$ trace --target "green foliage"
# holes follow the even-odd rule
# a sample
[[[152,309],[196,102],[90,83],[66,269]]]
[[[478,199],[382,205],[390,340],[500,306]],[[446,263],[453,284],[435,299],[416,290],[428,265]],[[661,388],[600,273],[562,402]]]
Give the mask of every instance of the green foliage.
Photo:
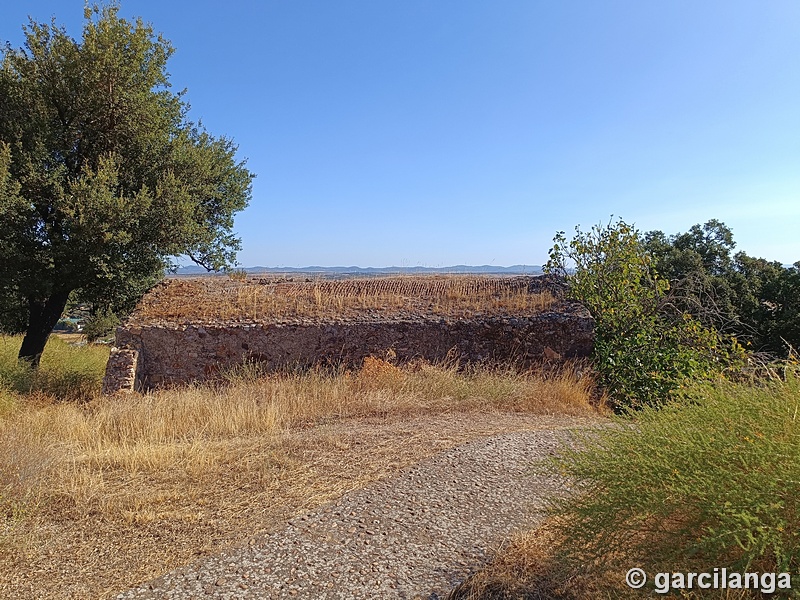
[[[25,332],[28,321],[28,308],[25,300],[13,286],[0,284],[0,334],[16,334]]]
[[[42,394],[60,400],[87,400],[99,393],[109,354],[109,348],[105,346],[84,345],[79,347],[71,345],[54,336],[48,341],[47,352],[38,369],[33,369],[29,364],[16,360],[21,343],[21,336],[0,336],[0,415],[14,406],[19,396]]]
[[[25,29],[27,48],[16,50],[6,45],[0,58],[0,215],[0,307],[12,305],[14,299],[25,299],[28,315],[28,336],[41,346],[61,313],[71,292],[76,291],[81,300],[115,312],[128,311],[147,288],[157,281],[173,257],[184,254],[210,269],[220,269],[232,263],[240,242],[232,233],[233,215],[248,205],[253,175],[235,158],[236,146],[224,137],[215,138],[187,118],[188,107],[180,93],[172,93],[166,67],[174,48],[140,19],[132,23],[119,17],[119,5],[114,3],[104,7],[87,8],[82,40],[77,41],[55,24],[30,23]]]
[[[712,378],[729,364],[738,348],[720,337],[715,330],[703,326],[691,316],[675,312],[668,300],[669,283],[659,275],[638,231],[623,221],[595,226],[587,233],[576,227],[576,235],[568,242],[563,231],[556,235],[546,270],[567,277],[570,297],[586,305],[595,320],[596,329],[594,364],[603,386],[610,392],[612,402],[619,408],[656,405],[668,400],[671,393],[681,388],[687,381]]]
[[[728,277],[736,295],[735,307],[742,337],[750,339],[754,349],[771,353],[778,356],[785,357],[791,353],[791,348],[800,349],[800,261],[792,267],[786,268],[778,263],[750,257],[743,253],[738,253],[735,257],[735,270]]]
[[[688,232],[667,237],[660,231],[649,232],[644,236],[645,246],[654,259],[656,268],[671,284],[671,301],[677,309],[690,314],[707,326],[729,333],[748,342],[753,350],[769,352],[781,356],[788,356],[789,346],[799,347],[800,343],[800,275],[797,267],[785,268],[779,263],[751,257],[743,252],[732,254],[735,247],[732,231],[723,223],[713,219],[702,226],[694,225]]]
[[[104,309],[89,317],[86,321],[84,327],[83,332],[88,342],[93,342],[101,338],[112,334],[120,322],[119,318],[109,309]]]
[[[566,450],[552,463],[556,471],[573,479],[580,492],[558,502],[556,509],[568,540],[562,549],[566,560],[605,569],[641,567],[650,573],[665,571],[709,571],[718,566],[740,571],[797,572],[800,567],[800,460],[800,379],[795,366],[788,369],[786,380],[757,386],[725,382],[688,389],[683,399],[656,410],[648,406],[637,413],[634,425],[622,418],[616,426],[599,430],[581,439],[577,450]]]

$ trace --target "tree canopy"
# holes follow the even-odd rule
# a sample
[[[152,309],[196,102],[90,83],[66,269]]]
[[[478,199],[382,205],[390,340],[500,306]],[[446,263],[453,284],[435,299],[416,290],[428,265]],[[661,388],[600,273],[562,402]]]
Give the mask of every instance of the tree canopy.
[[[586,306],[595,320],[594,364],[600,383],[609,394],[612,405],[619,409],[639,408],[645,405],[661,405],[689,381],[711,379],[740,359],[740,350],[737,344],[683,311],[676,310],[670,298],[670,283],[659,272],[642,236],[636,228],[621,220],[582,231],[579,226],[569,241],[563,231],[556,235],[545,270],[565,277],[569,285],[569,295]]]
[[[233,215],[249,205],[253,175],[235,155],[238,148],[227,137],[215,137],[188,119],[188,106],[181,92],[173,93],[166,68],[174,47],[142,20],[129,21],[119,17],[119,4],[86,8],[82,40],[75,40],[53,20],[49,25],[31,21],[25,28],[25,48],[4,47],[0,69],[0,258],[0,323],[7,329],[24,327],[26,333],[19,356],[36,364],[49,334],[71,295],[105,308],[132,305],[163,273],[174,257],[185,255],[210,270],[232,265],[240,243],[233,233]]]
[[[754,357],[752,351],[762,353],[761,360],[790,357],[800,346],[800,261],[789,267],[739,252],[732,254],[735,247],[732,230],[716,219],[692,226],[688,232],[668,236],[660,231],[642,232],[621,220],[582,231],[579,226],[570,240],[563,231],[556,234],[546,270],[564,275],[569,283],[569,295],[587,306],[596,321],[594,359],[599,378],[617,408],[663,403],[689,381],[711,378],[726,370],[736,370]]]
[[[734,253],[735,245],[732,230],[719,220],[711,220],[702,225],[696,224],[687,232],[668,236],[659,231],[649,232],[643,236],[645,248],[652,257],[657,270],[671,282],[671,302],[680,310],[694,316],[706,325],[734,335],[749,345],[750,349],[780,356],[786,356],[790,348],[800,349],[800,262],[791,267],[785,267],[780,262],[751,257],[742,251]]]

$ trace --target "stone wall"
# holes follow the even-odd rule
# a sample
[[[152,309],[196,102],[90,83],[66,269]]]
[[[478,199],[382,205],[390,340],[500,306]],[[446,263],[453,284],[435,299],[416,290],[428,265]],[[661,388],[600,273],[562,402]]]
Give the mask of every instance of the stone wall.
[[[102,387],[102,394],[113,394],[123,392],[132,392],[141,387],[139,379],[141,372],[138,367],[139,352],[135,349],[129,347],[125,348],[112,347],[108,361]]]
[[[358,367],[366,356],[393,356],[399,364],[420,358],[432,362],[454,359],[462,364],[476,362],[509,362],[524,366],[590,356],[594,341],[594,321],[584,307],[564,299],[564,282],[556,277],[527,277],[474,279],[467,282],[473,287],[463,288],[461,279],[384,279],[358,280],[342,287],[357,290],[359,294],[374,292],[390,284],[407,294],[399,305],[355,309],[351,306],[310,315],[300,310],[293,314],[268,314],[259,318],[247,313],[251,298],[269,299],[269,294],[288,294],[293,298],[310,291],[332,294],[345,292],[325,289],[319,282],[277,284],[267,279],[243,282],[210,279],[165,281],[145,296],[136,311],[116,333],[116,347],[111,356],[104,381],[104,394],[133,389],[140,390],[213,378],[225,370],[248,361],[260,362],[268,371],[324,364]],[[449,285],[472,290],[458,307],[442,308],[439,301]],[[499,304],[492,308],[485,291],[501,296],[506,293],[523,304]],[[529,304],[543,294],[550,300],[544,304]]]
[[[258,361],[270,370],[286,367],[305,367],[321,363],[356,366],[368,355],[384,357],[390,350],[400,363],[419,358],[434,362],[456,357],[460,362],[508,361],[527,366],[545,360],[557,360],[588,356],[593,349],[594,322],[586,310],[576,305],[560,306],[560,311],[518,317],[498,316],[464,319],[424,319],[317,323],[313,322],[260,324],[188,324],[171,327],[153,325],[122,327],[117,330],[116,346],[138,350],[137,387],[144,389],[210,378],[222,370],[247,361]]]

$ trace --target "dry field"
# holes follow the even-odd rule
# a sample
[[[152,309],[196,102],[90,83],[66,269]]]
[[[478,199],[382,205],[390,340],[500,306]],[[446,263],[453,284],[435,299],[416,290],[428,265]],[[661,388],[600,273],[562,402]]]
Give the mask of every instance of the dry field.
[[[402,369],[371,358],[359,372],[260,375],[244,371],[231,375],[226,385],[185,388],[139,396],[93,399],[86,403],[56,402],[44,396],[26,398],[0,417],[0,598],[111,598],[116,592],[197,558],[271,530],[293,515],[301,513],[449,447],[498,432],[558,426],[598,418],[590,402],[591,384],[568,371],[547,375],[484,370],[464,372],[421,364]]]
[[[556,300],[550,292],[532,292],[529,287],[531,278],[521,277],[506,278],[471,276],[406,276],[289,282],[271,278],[260,278],[244,280],[213,278],[171,279],[148,294],[133,317],[133,322],[142,323],[157,321],[173,322],[222,320],[275,321],[294,319],[355,318],[367,311],[386,317],[434,315],[438,316],[465,317],[481,314],[528,314],[548,310]]]

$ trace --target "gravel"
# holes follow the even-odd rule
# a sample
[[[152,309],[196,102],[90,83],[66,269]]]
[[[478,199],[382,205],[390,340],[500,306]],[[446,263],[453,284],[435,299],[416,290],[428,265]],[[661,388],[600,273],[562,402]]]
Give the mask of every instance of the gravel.
[[[345,495],[336,502],[289,521],[283,529],[165,575],[160,578],[118,595],[117,599],[183,599],[196,598],[245,599],[291,598],[320,600],[370,598],[434,600],[445,596],[453,587],[487,562],[490,552],[515,532],[540,522],[547,500],[565,489],[562,481],[536,471],[536,461],[554,453],[570,435],[564,430],[508,433],[471,442],[441,453],[410,468],[397,477]]]

